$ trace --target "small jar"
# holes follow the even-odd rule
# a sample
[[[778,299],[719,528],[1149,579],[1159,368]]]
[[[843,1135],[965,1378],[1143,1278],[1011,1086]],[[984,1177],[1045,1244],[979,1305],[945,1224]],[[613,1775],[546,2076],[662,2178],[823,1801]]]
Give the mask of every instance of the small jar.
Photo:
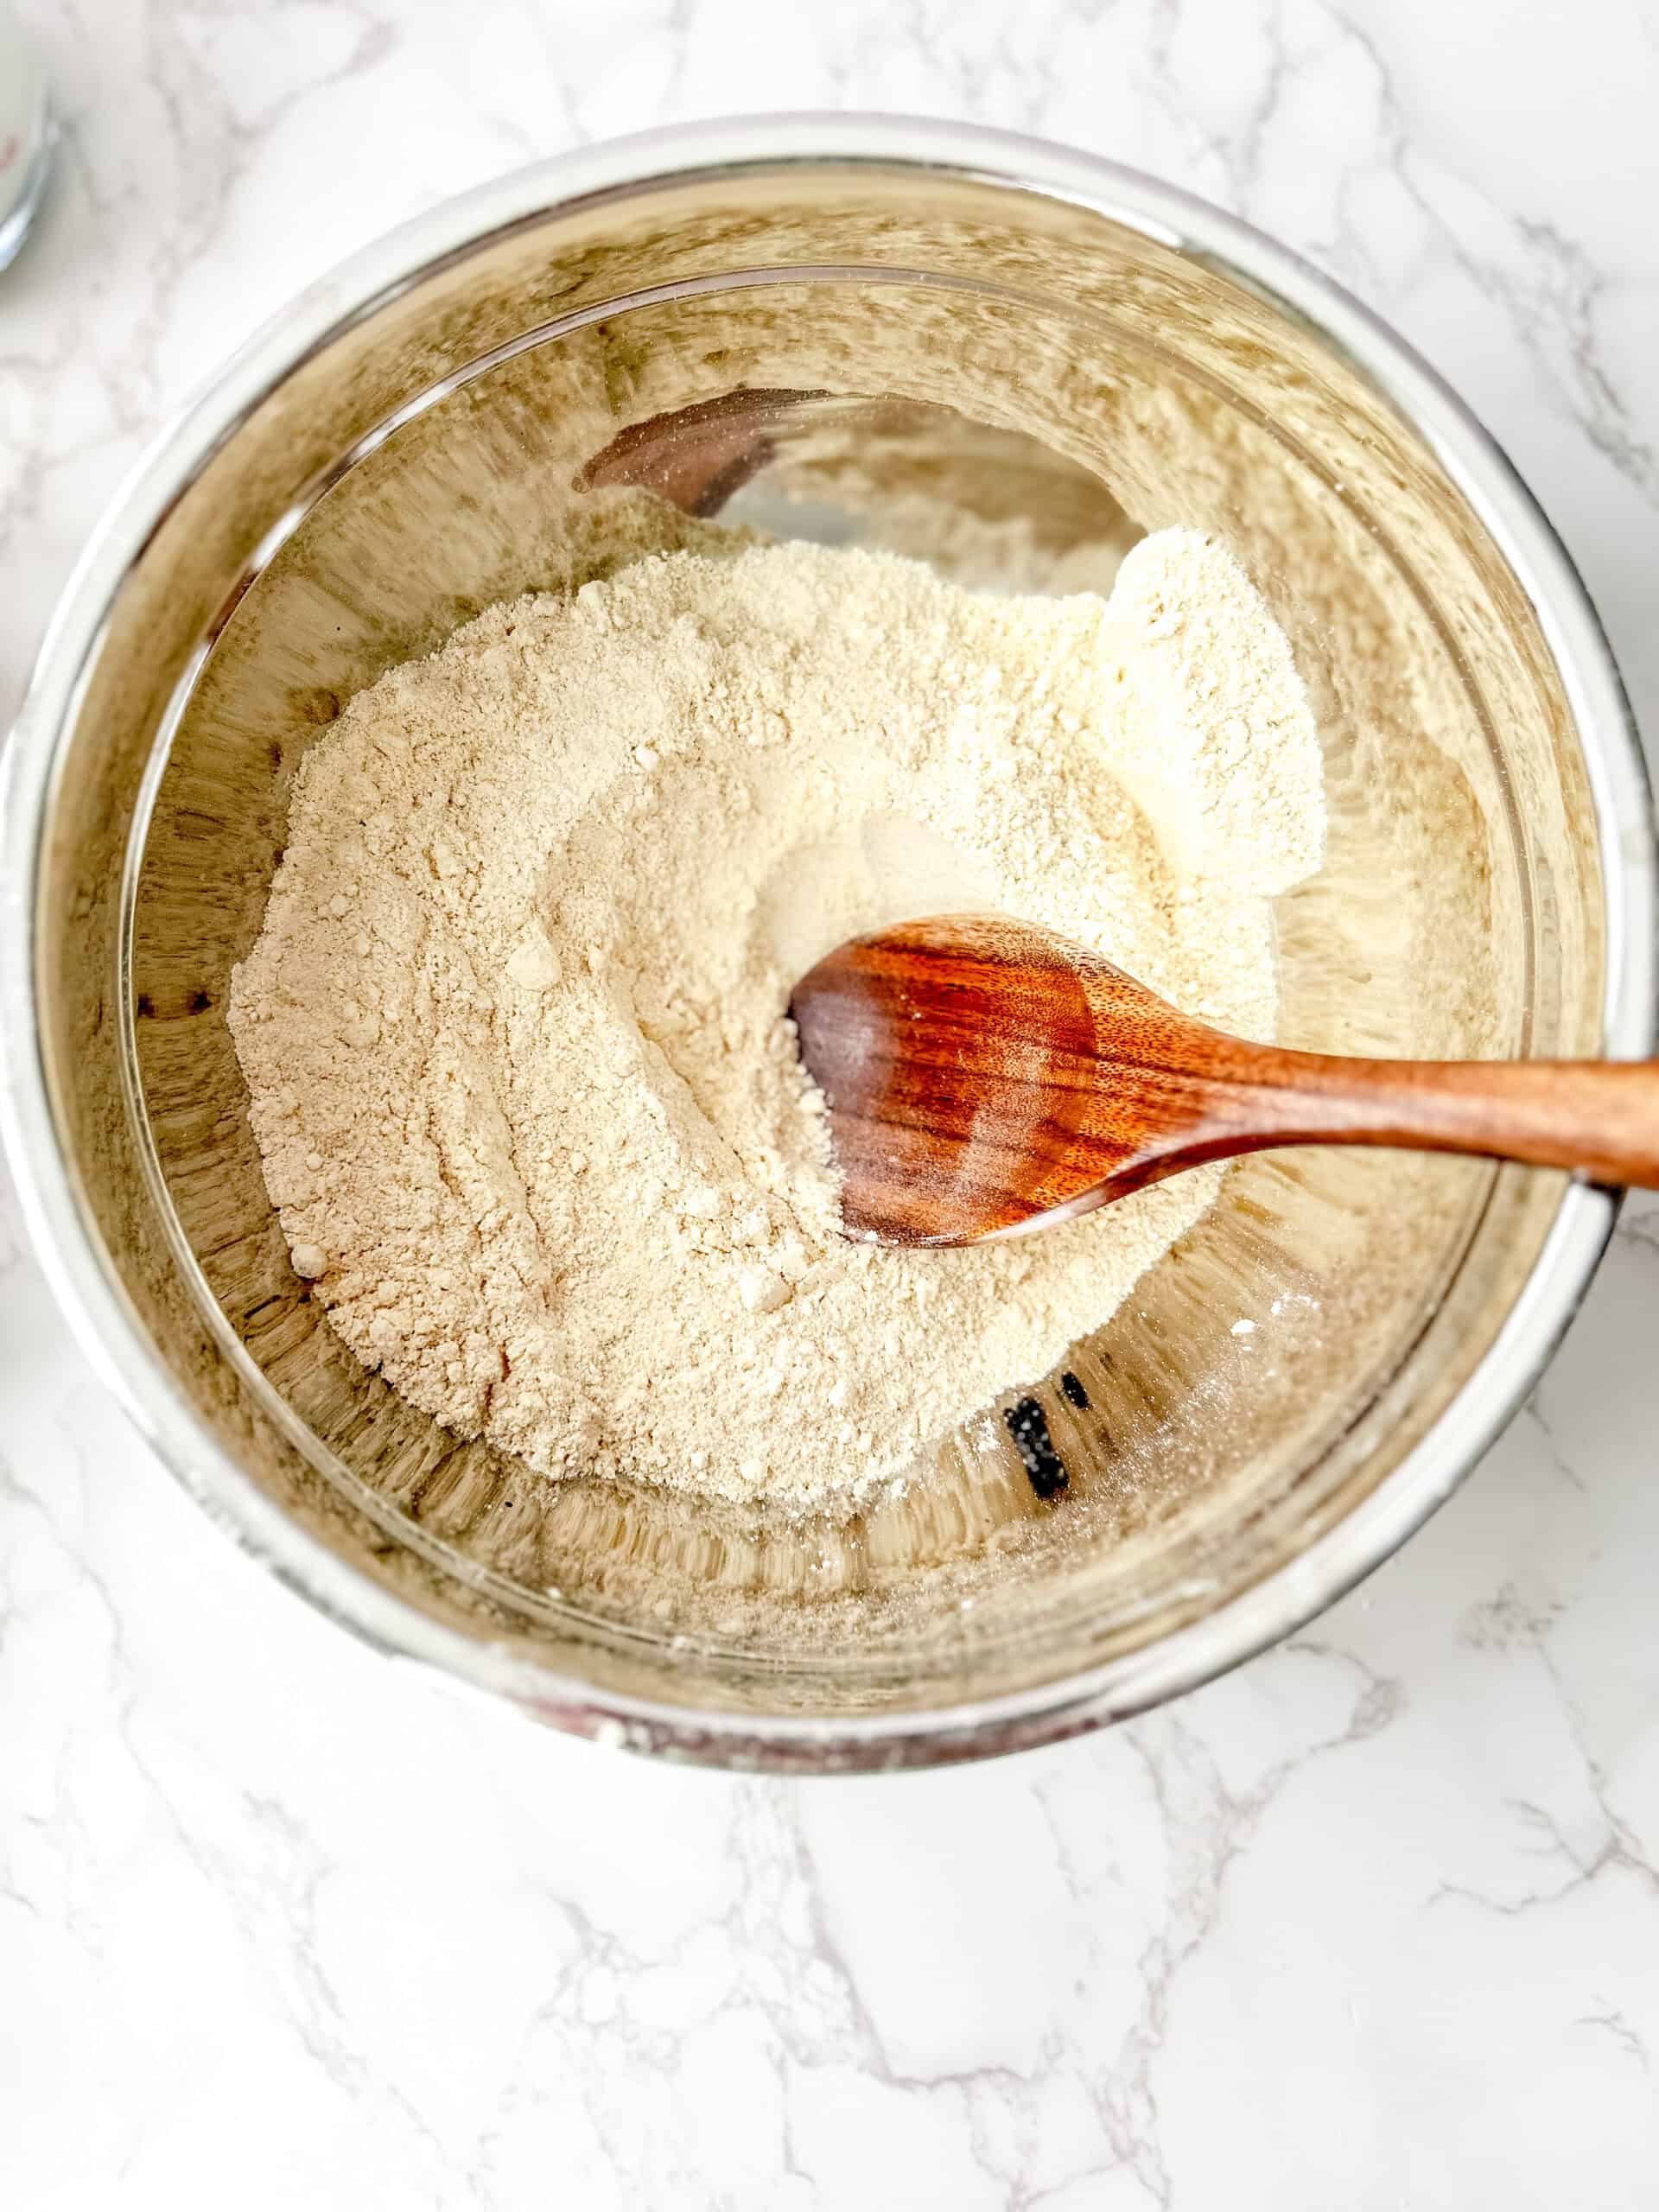
[[[0,0],[0,269],[4,269],[20,249],[41,194],[48,168],[53,133],[45,74],[35,49],[17,23],[10,0]]]

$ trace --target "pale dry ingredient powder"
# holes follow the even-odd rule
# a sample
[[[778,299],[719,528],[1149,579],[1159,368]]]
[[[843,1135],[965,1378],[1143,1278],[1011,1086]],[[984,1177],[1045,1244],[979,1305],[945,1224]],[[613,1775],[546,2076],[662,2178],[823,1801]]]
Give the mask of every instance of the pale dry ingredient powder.
[[[293,1254],[344,1340],[412,1402],[465,1438],[482,1433],[546,1476],[594,1471],[800,1511],[855,1507],[894,1483],[923,1446],[1014,1385],[1039,1378],[1214,1199],[1220,1170],[1188,1174],[1076,1223],[1007,1245],[924,1253],[856,1246],[842,1237],[821,1101],[802,1072],[784,1012],[792,980],[843,938],[909,914],[1004,910],[1094,946],[1192,1013],[1258,1038],[1272,1034],[1275,998],[1270,899],[1317,867],[1324,824],[1316,734],[1286,640],[1230,553],[1194,532],[1166,531],[1128,555],[1109,599],[978,596],[901,557],[797,543],[657,556],[576,591],[498,607],[353,701],[304,761],[262,936],[235,977],[230,1014],[270,1187]]]

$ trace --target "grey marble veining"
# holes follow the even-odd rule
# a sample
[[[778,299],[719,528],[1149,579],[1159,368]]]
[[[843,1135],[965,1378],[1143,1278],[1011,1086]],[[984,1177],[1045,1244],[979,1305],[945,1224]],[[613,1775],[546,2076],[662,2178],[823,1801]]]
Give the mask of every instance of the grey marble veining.
[[[1583,1317],[1533,1401],[1469,1484],[1401,1556],[1302,1637],[1171,1709],[1112,1734],[980,1770],[804,1786],[660,1770],[550,1738],[346,1642],[232,1554],[145,1454],[69,1345],[0,1195],[0,2201],[22,2208],[630,2207],[1181,2212],[1642,2205],[1659,2174],[1659,1203],[1631,1205]],[[642,124],[732,110],[841,105],[950,113],[1067,138],[1182,181],[1288,239],[1395,321],[1473,402],[1529,478],[1588,576],[1649,728],[1659,729],[1658,16],[1630,0],[1528,14],[1501,0],[1029,0],[1029,5],[641,0],[588,10],[533,0],[24,0],[51,57],[67,132],[41,230],[0,287],[0,721],[16,704],[32,644],[96,512],[157,421],[244,335],[330,258],[438,198],[538,153]]]

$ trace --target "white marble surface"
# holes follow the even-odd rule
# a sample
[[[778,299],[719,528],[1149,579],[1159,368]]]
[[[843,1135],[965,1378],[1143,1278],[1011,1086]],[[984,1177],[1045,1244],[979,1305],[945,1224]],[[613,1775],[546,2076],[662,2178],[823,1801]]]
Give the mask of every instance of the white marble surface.
[[[1582,1319],[1531,1406],[1440,1518],[1364,1589],[1294,1643],[1137,1726],[1010,1764],[921,1778],[792,1786],[664,1770],[538,1733],[355,1647],[232,1554],[139,1446],[68,1344],[0,1195],[0,2203],[23,2208],[630,2207],[1179,2212],[1641,2206],[1659,2190],[1658,1205],[1632,1207]],[[1425,347],[1510,447],[1589,576],[1650,728],[1659,734],[1658,10],[1630,0],[1528,10],[1506,0],[22,0],[52,55],[68,131],[48,218],[0,292],[0,727],[63,573],[116,479],[163,412],[319,264],[449,191],[574,140],[734,108],[854,105],[960,115],[1066,137],[1172,176],[1272,228],[1344,278]]]

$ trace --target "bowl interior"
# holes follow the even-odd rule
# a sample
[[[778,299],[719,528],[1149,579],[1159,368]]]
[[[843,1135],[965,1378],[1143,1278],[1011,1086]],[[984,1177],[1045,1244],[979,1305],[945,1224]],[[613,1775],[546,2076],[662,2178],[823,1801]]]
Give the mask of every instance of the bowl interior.
[[[1523,593],[1433,453],[1334,346],[1233,276],[1094,211],[948,175],[873,166],[681,179],[550,213],[429,269],[288,371],[162,519],[121,589],[73,735],[81,766],[62,780],[47,949],[57,1014],[48,1051],[88,1195],[115,1266],[179,1383],[259,1484],[347,1559],[468,1636],[505,1642],[605,1696],[749,1714],[925,1711],[1062,1680],[1192,1622],[1286,1563],[1373,1490],[1449,1402],[1491,1340],[1551,1227],[1560,1185],[1473,1163],[1307,1150],[1241,1164],[1216,1207],[1066,1362],[1082,1391],[1030,1376],[1071,1479],[1058,1503],[1039,1500],[991,1412],[944,1442],[906,1498],[850,1521],[801,1528],[592,1480],[548,1487],[487,1447],[449,1437],[358,1365],[294,1273],[264,1186],[224,1014],[229,973],[258,931],[297,761],[351,694],[499,597],[571,585],[720,522],[916,554],[981,588],[1103,589],[1135,537],[1173,522],[1213,529],[1236,549],[1290,637],[1320,724],[1331,832],[1325,867],[1277,904],[1282,1039],[1319,1049],[1435,1056],[1593,1052],[1600,1039],[1604,945],[1599,864],[1582,758],[1560,680]]]

